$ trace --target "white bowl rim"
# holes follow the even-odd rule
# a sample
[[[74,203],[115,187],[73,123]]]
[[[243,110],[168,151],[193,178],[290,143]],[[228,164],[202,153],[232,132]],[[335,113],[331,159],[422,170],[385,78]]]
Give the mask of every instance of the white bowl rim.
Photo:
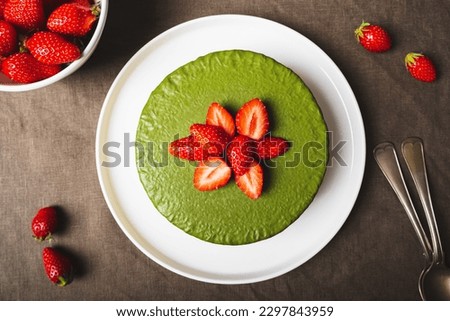
[[[82,66],[90,57],[95,50],[99,42],[106,23],[108,8],[109,0],[100,0],[101,4],[101,12],[98,20],[97,25],[91,38],[88,44],[83,51],[80,58],[70,64],[54,76],[47,78],[37,82],[26,84],[15,83],[7,84],[0,84],[0,91],[7,92],[23,92],[37,89],[42,88],[49,85],[54,83],[66,77],[74,72]]]

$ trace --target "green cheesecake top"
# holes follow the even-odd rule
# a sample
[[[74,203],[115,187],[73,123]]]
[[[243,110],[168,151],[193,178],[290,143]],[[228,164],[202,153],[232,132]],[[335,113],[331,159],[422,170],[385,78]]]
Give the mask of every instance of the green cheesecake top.
[[[219,244],[234,245],[248,244],[274,236],[284,230],[300,216],[314,199],[325,173],[328,153],[326,125],[319,107],[311,92],[300,78],[293,71],[269,57],[255,52],[240,50],[229,50],[210,53],[184,65],[171,73],[154,89],[142,111],[137,130],[136,141],[136,160],[139,175],[142,185],[156,209],[170,222],[185,232],[202,240]],[[233,179],[223,188],[213,191],[201,192],[193,187],[193,175],[197,163],[178,159],[168,153],[168,144],[176,139],[189,135],[189,126],[194,123],[204,123],[208,108],[212,102],[218,102],[234,116],[239,108],[246,102],[256,97],[262,99],[269,113],[271,136],[286,138],[290,143],[290,148],[286,154],[262,163],[264,170],[264,183],[262,195],[256,200],[250,199],[236,187]]]

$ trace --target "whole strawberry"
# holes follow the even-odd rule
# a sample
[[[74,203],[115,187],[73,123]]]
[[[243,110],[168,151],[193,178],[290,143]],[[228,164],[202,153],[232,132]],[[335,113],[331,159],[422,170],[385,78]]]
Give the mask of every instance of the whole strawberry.
[[[415,53],[411,52],[406,55],[405,60],[405,65],[410,74],[416,79],[425,82],[433,82],[436,78],[436,70],[434,65],[430,58],[424,55],[419,53]]]
[[[6,21],[0,20],[0,56],[6,56],[16,51],[18,39],[17,38],[17,33],[14,27],[10,23]]]
[[[51,282],[57,285],[62,287],[68,285],[73,279],[73,269],[72,264],[68,256],[59,250],[49,247],[43,249],[42,255],[44,267],[46,273]]]
[[[47,28],[51,31],[66,35],[81,37],[86,35],[91,30],[94,23],[97,19],[99,12],[97,9],[91,10],[88,6],[84,6],[76,3],[69,3],[61,6],[51,13],[47,21]]]
[[[16,82],[21,83],[30,83],[34,82],[53,76],[61,70],[61,65],[47,65],[42,63],[38,61],[29,53],[17,53],[8,57],[2,61],[1,67],[1,71],[9,78]]]
[[[391,40],[389,34],[381,27],[377,25],[372,25],[369,23],[363,21],[361,25],[354,31],[357,40],[366,50],[373,52],[385,52],[391,48]]]
[[[53,32],[47,31],[40,31],[42,32],[37,32],[25,41],[25,45],[33,56],[39,61],[46,64],[62,64],[72,62],[80,57],[81,53],[77,45],[67,40],[62,36]]]
[[[56,230],[57,224],[57,213],[55,207],[46,207],[40,209],[34,217],[32,221],[31,227],[33,232],[33,237],[37,240],[41,241],[51,239],[51,235]]]
[[[4,14],[4,18],[8,21],[17,26],[27,31],[32,31],[41,28],[45,23],[45,16],[44,11],[43,4],[42,0],[9,0],[5,2]]]

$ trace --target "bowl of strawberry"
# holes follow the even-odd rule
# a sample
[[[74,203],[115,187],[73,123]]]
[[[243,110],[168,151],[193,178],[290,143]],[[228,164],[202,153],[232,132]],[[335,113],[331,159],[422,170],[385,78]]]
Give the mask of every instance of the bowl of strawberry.
[[[0,0],[0,91],[11,92],[21,92],[45,87],[62,79],[79,69],[91,56],[98,44],[105,25],[108,7],[108,0]]]

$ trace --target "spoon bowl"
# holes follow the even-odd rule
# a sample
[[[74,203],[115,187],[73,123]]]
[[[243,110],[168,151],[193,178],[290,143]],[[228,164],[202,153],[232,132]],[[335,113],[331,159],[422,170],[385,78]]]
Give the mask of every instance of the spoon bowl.
[[[432,264],[427,268],[423,270],[419,278],[419,286],[420,294],[423,300],[430,300],[437,301],[450,300],[450,269],[446,265],[442,264]]]
[[[406,138],[402,143],[402,153],[410,173],[412,177],[424,210],[431,237],[431,242],[429,241],[415,210],[408,191],[393,144],[388,142],[377,145],[374,150],[374,156],[380,168],[396,194],[407,213],[422,247],[426,261],[426,265],[420,274],[418,284],[420,296],[424,300],[450,300],[450,269],[445,265],[444,254],[442,247],[436,220],[431,200],[425,162],[424,149],[422,139],[415,137]]]

